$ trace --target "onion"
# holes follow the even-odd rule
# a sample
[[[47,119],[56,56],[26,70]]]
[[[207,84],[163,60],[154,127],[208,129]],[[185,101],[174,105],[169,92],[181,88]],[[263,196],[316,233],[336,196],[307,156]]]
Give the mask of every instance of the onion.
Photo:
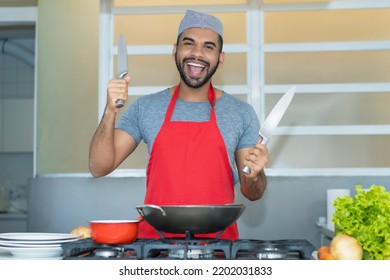
[[[334,237],[331,242],[330,245],[331,254],[333,255],[336,260],[361,260],[363,257],[363,250],[361,246],[355,238],[351,236],[345,234],[341,234]]]

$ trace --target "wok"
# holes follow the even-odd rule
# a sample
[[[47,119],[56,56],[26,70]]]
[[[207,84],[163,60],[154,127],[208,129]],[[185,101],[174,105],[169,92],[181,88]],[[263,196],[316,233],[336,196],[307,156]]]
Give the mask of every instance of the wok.
[[[231,204],[225,204],[223,205],[169,205],[165,206],[149,205],[143,205],[135,207],[142,217],[159,232],[174,233],[204,234],[218,232],[224,230],[238,219],[244,211],[245,207],[244,205]]]

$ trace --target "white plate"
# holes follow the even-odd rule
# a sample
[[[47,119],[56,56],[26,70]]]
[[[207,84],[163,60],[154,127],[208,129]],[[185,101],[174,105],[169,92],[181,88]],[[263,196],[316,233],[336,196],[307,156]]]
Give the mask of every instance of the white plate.
[[[62,245],[58,243],[48,244],[30,244],[18,243],[2,241],[0,239],[0,246],[5,248],[7,247],[14,248],[12,247],[21,248],[46,248],[59,247]]]
[[[0,254],[4,254],[2,253],[7,254],[8,252],[8,251],[4,249],[3,250],[0,246]]]
[[[6,240],[0,239],[0,243],[3,244],[10,246],[13,245],[39,245],[37,246],[44,245],[58,245],[64,243],[71,242],[79,240],[79,236],[78,238],[66,240],[61,240],[43,241],[24,241]]]
[[[73,234],[51,233],[39,233],[31,232],[29,233],[4,233],[0,234],[0,242],[14,243],[23,244],[55,244],[69,242],[74,241],[79,239],[81,236]]]
[[[19,247],[21,248],[13,247],[0,247],[0,249],[2,249],[9,252],[13,257],[20,258],[25,258],[32,259],[41,258],[39,259],[46,258],[61,258],[63,253],[63,251],[61,247],[45,248],[25,248]]]
[[[0,248],[0,260],[14,259],[12,258],[14,258],[9,252],[5,251],[2,251]]]

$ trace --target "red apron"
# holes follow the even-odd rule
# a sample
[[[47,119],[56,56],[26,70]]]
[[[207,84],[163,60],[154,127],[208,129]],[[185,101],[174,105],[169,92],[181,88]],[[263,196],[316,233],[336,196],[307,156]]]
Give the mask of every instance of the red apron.
[[[215,93],[211,84],[208,95],[211,106],[210,120],[205,122],[171,121],[171,117],[173,113],[179,90],[178,85],[169,104],[163,125],[157,135],[151,151],[147,172],[145,204],[166,205],[195,205],[218,204],[228,204],[234,202],[234,185],[233,178],[224,141],[217,125],[214,109],[215,101]],[[139,238],[159,238],[157,231],[144,220],[140,225]],[[220,239],[238,239],[237,223],[234,223],[223,232]],[[218,233],[211,234],[198,234],[194,237],[214,238]],[[182,237],[185,235],[163,233],[164,237]]]

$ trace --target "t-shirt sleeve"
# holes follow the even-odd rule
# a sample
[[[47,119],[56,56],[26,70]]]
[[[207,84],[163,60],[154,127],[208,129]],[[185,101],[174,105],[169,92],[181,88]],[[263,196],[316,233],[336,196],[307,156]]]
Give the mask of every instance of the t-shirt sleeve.
[[[124,113],[120,119],[116,126],[116,128],[120,129],[126,132],[132,136],[136,141],[138,143],[140,143],[142,139],[142,136],[139,124],[140,117],[139,106],[139,99],[137,99],[131,104],[129,106]]]
[[[245,124],[243,132],[238,142],[237,149],[246,148],[250,147],[256,144],[259,139],[259,135],[260,125],[258,117],[253,107],[248,104],[248,108],[246,111],[244,118],[246,121],[243,123]]]

